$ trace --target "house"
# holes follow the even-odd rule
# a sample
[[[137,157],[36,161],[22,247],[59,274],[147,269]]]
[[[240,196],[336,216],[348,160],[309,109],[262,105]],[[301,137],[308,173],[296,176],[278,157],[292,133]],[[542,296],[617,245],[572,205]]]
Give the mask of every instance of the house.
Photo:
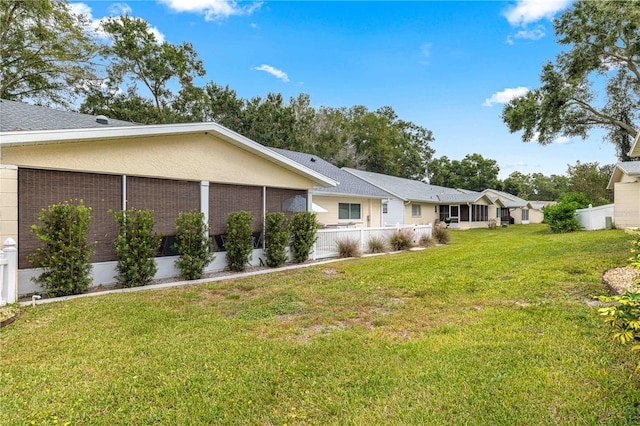
[[[530,202],[509,193],[492,189],[485,189],[482,193],[501,201],[503,207],[499,207],[495,217],[503,223],[512,224],[519,224],[542,223],[544,216],[542,209],[545,204],[541,202]]]
[[[486,195],[478,192],[454,189],[429,184],[414,180],[348,168],[343,169],[348,172],[392,195],[383,205],[383,225],[403,224],[422,225],[443,222],[454,228],[466,229],[487,226],[490,219],[496,217],[496,205],[493,199]]]
[[[31,225],[38,223],[38,212],[49,205],[73,199],[81,199],[92,208],[93,221],[90,230],[90,239],[98,242],[92,257],[94,286],[114,282],[116,260],[113,242],[117,232],[115,220],[107,211],[131,208],[154,210],[157,231],[165,236],[164,250],[158,256],[158,278],[179,275],[173,264],[175,257],[166,241],[175,234],[175,220],[180,212],[196,209],[204,213],[212,234],[221,250],[220,238],[226,231],[227,214],[239,210],[249,211],[254,215],[253,229],[257,236],[253,262],[259,262],[264,215],[266,211],[282,211],[287,214],[311,208],[313,188],[336,186],[334,180],[215,123],[156,125],[141,125],[82,114],[55,110],[6,100],[0,100],[0,243],[11,237],[18,242],[18,294],[26,294],[40,290],[30,279],[38,273],[28,261],[28,256],[40,243],[30,231]],[[220,253],[206,271],[221,270],[225,265],[224,253]]]
[[[614,194],[614,216],[613,220],[617,228],[633,228],[640,227],[640,161],[626,161],[624,162],[618,162],[615,166],[607,188],[613,190]],[[640,151],[636,152],[638,149],[637,142],[633,145],[630,155],[640,156]]]
[[[382,204],[393,196],[380,189],[314,155],[281,149],[270,148],[274,151],[337,182],[335,187],[316,187],[311,191],[313,199],[313,208],[321,225],[328,228],[337,227],[381,227],[383,223],[383,213]]]

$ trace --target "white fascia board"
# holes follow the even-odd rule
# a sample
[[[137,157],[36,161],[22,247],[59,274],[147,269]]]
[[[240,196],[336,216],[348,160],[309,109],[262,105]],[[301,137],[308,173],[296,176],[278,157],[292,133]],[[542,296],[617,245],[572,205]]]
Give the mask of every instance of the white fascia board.
[[[276,163],[290,170],[308,176],[316,185],[324,187],[334,187],[338,182],[330,178],[285,157],[256,142],[218,124],[209,122],[210,123],[190,123],[163,125],[151,125],[129,126],[92,129],[69,129],[49,131],[26,131],[4,132],[0,134],[0,146],[16,146],[35,145],[111,139],[119,139],[154,136],[165,136],[185,134],[212,134],[233,145]]]
[[[382,200],[391,198],[388,196],[381,196],[365,195],[349,193],[327,192],[322,191],[312,190],[312,195],[315,196],[338,197],[349,198],[349,197],[353,198],[376,199]]]

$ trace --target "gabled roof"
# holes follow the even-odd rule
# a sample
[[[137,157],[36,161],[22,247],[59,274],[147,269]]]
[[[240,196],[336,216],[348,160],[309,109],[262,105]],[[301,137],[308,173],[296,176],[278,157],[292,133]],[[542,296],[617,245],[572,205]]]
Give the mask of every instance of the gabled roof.
[[[505,208],[520,208],[528,206],[528,201],[509,193],[502,191],[491,189],[485,189],[482,193],[490,196],[494,193],[497,198],[501,199],[502,203]]]
[[[609,181],[607,188],[609,189],[613,189],[614,183],[619,182],[623,175],[634,176],[640,176],[640,161],[627,161],[623,162],[618,162],[615,166],[614,170]]]
[[[80,129],[134,126],[139,124],[126,121],[110,119],[103,116],[96,116],[74,112],[57,110],[55,109],[2,99],[0,99],[0,132],[25,131],[59,130],[64,129]]]
[[[478,192],[466,190],[461,190],[433,185],[414,180],[348,168],[342,169],[391,194],[404,201],[425,202],[437,204],[462,203],[472,203],[476,202],[482,198],[486,198],[489,202],[493,203],[492,199],[484,194]]]
[[[338,195],[357,196],[373,198],[390,198],[390,194],[339,168],[319,157],[314,155],[276,148],[269,148],[277,153],[282,155],[331,179],[337,182],[336,187],[322,188],[318,188],[314,189],[314,193],[321,195]]]
[[[96,117],[80,113],[55,111],[48,108],[24,104],[17,102],[1,100],[0,120],[3,126],[0,130],[0,150],[5,147],[45,144],[57,144],[125,139],[131,139],[154,136],[180,136],[202,134],[214,136],[232,145],[279,165],[284,168],[306,177],[320,187],[329,187],[337,185],[336,181],[265,147],[233,131],[213,122],[151,125],[145,125],[116,121],[110,124],[96,126]],[[5,112],[11,117],[11,125],[19,129],[24,129],[40,118],[46,122],[54,117],[67,120],[56,128],[49,128],[52,124],[42,125],[36,130],[4,130]],[[24,112],[24,123],[21,122],[18,112]]]

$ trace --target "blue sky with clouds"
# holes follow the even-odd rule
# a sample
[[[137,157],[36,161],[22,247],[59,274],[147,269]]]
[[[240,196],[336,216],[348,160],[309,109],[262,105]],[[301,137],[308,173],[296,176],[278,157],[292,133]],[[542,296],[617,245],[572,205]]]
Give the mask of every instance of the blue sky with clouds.
[[[364,105],[372,110],[390,105],[401,118],[430,129],[434,133],[436,155],[458,160],[475,152],[499,162],[501,179],[517,170],[525,173],[562,174],[576,161],[606,164],[616,162],[614,145],[603,143],[596,133],[589,139],[559,140],[548,146],[522,142],[519,134],[510,134],[500,118],[503,104],[513,97],[539,86],[539,74],[544,63],[554,59],[560,48],[555,42],[551,20],[571,5],[569,0],[460,1],[410,1],[406,2],[368,1],[283,1],[241,2],[217,0],[156,0],[118,2],[86,1],[70,3],[97,22],[103,17],[118,15],[124,11],[147,20],[159,37],[172,43],[191,42],[204,62],[207,73],[202,83],[213,80],[220,85],[230,85],[243,99],[278,91],[287,97],[308,92],[314,106],[326,105],[334,107]]]

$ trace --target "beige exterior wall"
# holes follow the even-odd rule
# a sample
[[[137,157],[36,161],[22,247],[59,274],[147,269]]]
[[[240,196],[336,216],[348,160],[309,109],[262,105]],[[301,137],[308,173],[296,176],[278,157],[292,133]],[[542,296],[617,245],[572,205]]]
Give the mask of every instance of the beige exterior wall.
[[[640,227],[640,183],[634,181],[632,182],[616,182],[614,185],[614,213],[615,211],[614,223],[617,228]]]
[[[435,224],[435,222],[438,217],[437,208],[437,204],[425,203],[420,203],[416,202],[414,203],[410,203],[405,205],[405,224],[410,225],[420,225]],[[412,216],[412,205],[421,205],[420,211],[420,216]]]
[[[530,209],[529,210],[529,223],[534,224],[539,224],[543,222],[544,216],[542,210]]]
[[[314,186],[310,180],[275,163],[239,148],[210,135],[202,134],[191,135],[146,137],[100,141],[8,147],[2,149],[3,163],[28,167],[165,178],[303,189],[310,189]]]
[[[18,190],[17,179],[18,171],[16,166],[0,165],[0,249],[7,238],[11,238],[17,242],[18,238]]]
[[[331,225],[353,223],[358,227],[381,227],[382,206],[382,200],[377,199],[350,197],[327,196],[314,194],[312,197],[313,203],[327,210],[327,212],[321,213],[317,213],[317,218],[320,223],[326,225]],[[361,220],[339,220],[338,209],[339,211],[339,203],[361,204]],[[370,221],[367,221],[367,217],[370,217]]]

